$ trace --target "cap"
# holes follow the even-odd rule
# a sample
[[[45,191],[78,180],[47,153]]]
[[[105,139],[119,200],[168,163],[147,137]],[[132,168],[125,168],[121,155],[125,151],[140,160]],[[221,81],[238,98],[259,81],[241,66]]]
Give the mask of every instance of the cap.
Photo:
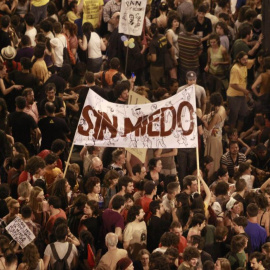
[[[239,201],[235,200],[232,196],[228,202],[227,201],[226,208],[227,210],[231,210],[233,208],[234,204],[238,202]]]
[[[195,72],[193,71],[188,71],[186,74],[187,81],[188,80],[193,80],[197,79],[197,76]]]

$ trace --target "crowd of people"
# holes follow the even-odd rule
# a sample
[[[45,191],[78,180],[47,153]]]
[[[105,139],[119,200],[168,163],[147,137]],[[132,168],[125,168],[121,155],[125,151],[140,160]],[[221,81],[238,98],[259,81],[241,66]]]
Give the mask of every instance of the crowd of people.
[[[216,1],[188,0],[147,0],[141,36],[129,36],[118,32],[122,0],[51,0],[0,0],[0,265],[0,270],[94,269],[129,270],[246,270],[270,270],[270,58],[262,48],[262,0],[220,0]],[[196,165],[196,150],[192,148],[148,149],[145,162],[141,161],[124,148],[89,146],[73,148],[79,157],[71,162],[66,162],[89,88],[105,99],[113,103],[127,104],[130,90],[143,96],[151,102],[161,101],[180,92],[190,85],[195,85],[200,171]],[[22,249],[5,228],[16,218],[22,219],[35,236],[35,240]],[[139,19],[129,15],[129,24]]]

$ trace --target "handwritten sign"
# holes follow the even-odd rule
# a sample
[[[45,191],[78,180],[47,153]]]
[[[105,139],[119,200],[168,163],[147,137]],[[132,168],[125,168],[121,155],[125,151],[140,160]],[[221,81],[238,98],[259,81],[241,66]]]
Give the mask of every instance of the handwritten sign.
[[[19,244],[21,248],[24,248],[25,247],[35,239],[35,236],[24,221],[18,217],[16,217],[11,223],[6,226],[6,229],[13,239]]]

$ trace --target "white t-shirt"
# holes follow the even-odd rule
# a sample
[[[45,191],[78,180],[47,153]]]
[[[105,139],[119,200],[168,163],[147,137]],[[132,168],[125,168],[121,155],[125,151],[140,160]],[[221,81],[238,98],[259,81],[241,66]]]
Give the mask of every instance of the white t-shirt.
[[[204,98],[204,99],[206,98],[206,94],[205,89],[201,86],[200,86],[197,84],[195,84],[195,88],[196,96],[198,103],[198,107],[201,108],[201,99]],[[184,85],[184,86],[178,88],[177,93],[178,93],[188,87],[188,85]]]
[[[63,259],[66,254],[68,250],[69,243],[67,242],[58,242],[58,241],[54,243],[55,247],[55,248],[60,259]],[[54,258],[51,248],[50,243],[46,248],[43,255],[50,256],[50,264],[52,265],[57,261]],[[68,263],[70,267],[74,257],[78,256],[77,248],[76,248],[74,244],[72,244],[72,248],[69,258],[68,256],[67,263]]]
[[[36,28],[33,28],[25,32],[25,35],[29,36],[29,37],[31,41],[31,46],[34,47],[36,46],[35,38],[37,34],[37,32]]]
[[[66,38],[64,35],[59,35],[59,36],[54,38],[50,40],[50,43],[54,46],[55,54],[55,66],[60,67],[64,66],[63,65],[63,51],[64,47],[67,47],[67,43]]]
[[[101,47],[101,43],[103,43],[102,39],[100,37],[97,33],[93,32],[91,32],[91,36],[89,41],[88,44],[88,58],[94,59],[102,57]]]

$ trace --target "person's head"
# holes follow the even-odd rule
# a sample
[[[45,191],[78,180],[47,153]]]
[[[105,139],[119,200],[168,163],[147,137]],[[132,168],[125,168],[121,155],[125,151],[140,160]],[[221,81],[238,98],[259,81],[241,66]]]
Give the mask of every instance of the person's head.
[[[256,154],[260,160],[264,160],[267,156],[267,148],[263,143],[259,143],[256,147],[255,152]]]
[[[29,243],[23,250],[23,254],[22,261],[24,264],[25,262],[29,269],[36,269],[39,263],[40,256],[39,253],[37,246],[33,243]]]
[[[206,4],[201,4],[198,9],[197,14],[197,16],[199,20],[202,19],[200,20],[204,19],[205,15],[206,14],[208,10],[206,6],[204,5]]]
[[[20,197],[25,198],[29,198],[30,196],[31,191],[32,189],[32,185],[27,181],[25,181],[19,184],[17,190],[19,198]]]
[[[146,249],[141,249],[138,253],[138,260],[140,260],[140,263],[141,261],[143,267],[148,266],[149,264],[149,260],[150,252]]]
[[[234,230],[237,234],[243,231],[247,225],[248,223],[248,222],[247,218],[243,216],[239,216],[234,218],[232,223]]]
[[[95,82],[94,73],[93,72],[87,71],[85,74],[85,79],[87,83],[91,84]]]
[[[26,100],[26,104],[28,105],[32,105],[33,104],[35,99],[34,94],[34,92],[32,88],[25,88],[23,91],[22,96],[24,96]]]
[[[250,203],[247,207],[246,211],[247,213],[248,218],[250,218],[257,217],[259,210],[258,206],[254,203]]]
[[[248,23],[253,23],[253,21],[257,18],[257,14],[258,15],[256,11],[250,8],[251,9],[246,10],[244,16],[246,21],[250,22]]]
[[[11,216],[19,214],[20,206],[19,202],[18,201],[14,199],[11,199],[7,201],[7,206],[9,210],[10,215],[13,215]]]
[[[202,270],[215,270],[215,263],[213,261],[207,260],[205,261],[204,261]]]
[[[56,87],[54,83],[48,83],[45,88],[45,92],[48,100],[51,101],[53,101],[55,97],[56,93]]]
[[[44,54],[46,47],[45,43],[38,42],[40,43],[37,43],[34,49],[34,54],[35,58],[37,58],[38,59],[43,57],[44,55]]]
[[[246,181],[242,178],[241,178],[237,180],[235,184],[235,191],[237,192],[241,192],[245,190],[246,190],[247,186],[247,185]]]
[[[220,93],[216,92],[217,93],[212,93],[210,97],[210,101],[211,105],[215,106],[215,107],[223,105],[223,99]]]
[[[48,20],[43,20],[40,24],[40,28],[45,34],[51,31],[53,31],[53,24]]]
[[[68,225],[66,224],[61,224],[57,226],[55,230],[55,236],[57,241],[61,242],[65,242],[68,234]]]
[[[183,189],[187,190],[191,193],[197,192],[198,188],[198,186],[197,177],[193,175],[188,175],[184,177],[183,182]]]
[[[22,57],[20,60],[21,65],[23,70],[30,70],[32,68],[32,64],[31,59],[26,57]],[[25,88],[24,90],[28,89],[32,89],[30,88]]]
[[[126,102],[128,101],[129,92],[129,88],[126,86],[128,85],[123,82],[121,82],[117,84],[114,89],[114,94],[115,98]]]
[[[179,243],[179,237],[175,234],[171,232],[166,232],[161,236],[160,241],[161,246],[166,247],[177,247]]]
[[[125,151],[122,149],[117,149],[113,151],[112,154],[112,158],[113,162],[114,162],[122,166],[124,163],[125,165]]]
[[[262,194],[258,193],[256,193],[256,198],[255,196],[256,203],[260,210],[261,209],[266,209],[268,206],[268,201],[266,197]]]
[[[0,116],[6,117],[7,113],[8,113],[7,109],[7,105],[5,99],[1,98],[0,99]]]
[[[119,210],[124,207],[125,201],[124,197],[120,195],[115,195],[117,196],[113,197],[112,202],[112,209],[117,210]]]
[[[263,262],[265,258],[265,254],[264,254],[260,252],[256,251],[257,252],[253,252],[250,256],[249,258],[250,262],[250,265],[253,270],[257,270],[261,269],[262,265]]]
[[[29,12],[27,13],[26,13],[24,17],[25,23],[29,26],[34,26],[35,21],[35,17],[33,13]]]
[[[113,69],[118,70],[120,67],[120,60],[116,57],[115,57],[111,59],[110,62],[110,68]]]
[[[114,233],[108,233],[105,237],[105,243],[108,248],[112,248],[117,246],[118,240],[118,236]]]
[[[241,209],[240,204],[239,202],[232,197],[231,197],[227,203],[226,204],[226,210],[234,213],[235,214],[240,214]]]
[[[151,180],[147,181],[146,181],[144,185],[145,196],[146,195],[156,195],[157,187],[154,181],[149,181]]]
[[[67,21],[65,22],[64,22],[63,26],[63,30],[66,35],[67,33],[67,35],[72,37],[77,35],[77,25],[68,21]]]
[[[169,84],[169,89],[170,87],[169,92],[170,95],[174,95],[177,91],[179,87],[179,83],[177,79],[171,78]]]
[[[186,74],[186,81],[189,86],[195,84],[196,84],[197,80],[197,76],[196,72],[192,71],[188,71]]]
[[[226,196],[228,194],[229,188],[229,184],[227,182],[221,181],[219,182],[218,182],[215,188],[215,195],[218,196]]]
[[[23,205],[21,209],[21,214],[23,219],[30,219],[32,214],[32,210],[30,206],[28,205]]]
[[[247,66],[248,60],[248,54],[246,52],[242,51],[240,52],[236,55],[236,60],[235,58],[236,63],[237,63],[241,66]]]
[[[12,158],[12,167],[19,171],[23,171],[23,170],[25,166],[26,162],[24,154],[18,154]]]
[[[58,156],[54,153],[49,153],[44,159],[47,166],[49,165],[51,168],[55,168],[57,164]]]
[[[74,0],[70,2],[69,5],[69,10],[75,12],[73,13],[77,14],[77,1],[74,1]]]
[[[1,17],[1,27],[5,29],[6,28],[8,28],[10,24],[10,16],[6,15],[5,15]]]
[[[132,270],[134,269],[133,262],[127,257],[121,259],[117,262],[116,266],[116,270]]]
[[[266,242],[266,243],[262,245],[262,253],[268,256],[269,258],[270,252],[270,242]]]
[[[215,264],[215,270],[231,270],[231,265],[229,260],[225,258],[218,258]]]
[[[95,173],[98,174],[102,173],[103,169],[103,164],[100,158],[99,157],[96,157],[92,158],[92,167]]]
[[[144,217],[145,213],[141,206],[137,205],[133,205],[129,210],[127,216],[127,222],[132,222],[136,220],[140,222],[144,220]]]
[[[146,172],[146,168],[142,165],[138,163],[139,164],[134,165],[132,168],[132,172],[134,176],[138,177],[138,179],[143,180],[145,177],[147,173]]]
[[[226,240],[228,233],[228,228],[225,226],[217,226],[215,232],[215,237],[216,241],[220,242],[224,242]]]
[[[60,139],[57,139],[53,141],[51,147],[51,151],[56,154],[59,155],[63,152],[66,146],[66,142],[65,141]]]
[[[180,18],[177,13],[173,13],[172,15],[168,16],[168,18],[167,25],[168,29],[175,28],[177,30],[179,28],[180,24]]]
[[[169,195],[175,196],[181,192],[179,191],[181,191],[179,182],[172,182],[168,184],[167,187],[167,191]]]
[[[195,213],[191,220],[191,224],[190,222],[191,227],[196,227],[200,230],[201,230],[205,227],[206,221],[206,219],[204,215],[199,213],[196,214]]]
[[[123,196],[125,200],[125,209],[129,210],[134,204],[134,199],[132,194],[131,193],[127,193]]]
[[[63,179],[59,179],[53,183],[52,188],[51,195],[57,196],[61,198],[62,202],[64,199],[67,205],[68,204],[68,200],[67,195],[70,191],[70,187],[69,183],[66,178],[61,178]]]
[[[178,259],[179,255],[178,249],[174,247],[171,247],[167,248],[167,249],[164,254],[165,255],[167,260],[170,265],[175,265],[176,260]]]
[[[186,21],[184,25],[185,30],[190,33],[194,31],[195,30],[196,22],[194,19],[190,19]]]
[[[170,226],[169,230],[179,237],[182,236],[183,231],[181,223],[178,221],[173,221]]]
[[[227,168],[220,167],[217,171],[217,173],[216,171],[217,180],[228,182],[229,178],[228,172]]]
[[[38,210],[39,206],[45,198],[43,189],[41,187],[37,186],[34,186],[31,191],[29,200],[29,204],[31,207],[33,211],[34,211]]]
[[[191,267],[195,267],[197,264],[199,257],[200,259],[200,254],[197,248],[190,246],[192,247],[186,247],[183,253],[183,258],[186,263]]]
[[[150,159],[148,163],[149,171],[153,171],[154,170],[158,172],[160,172],[162,168],[162,163],[160,159],[156,158],[151,158],[153,159]]]
[[[209,41],[210,46],[213,48],[219,47],[220,45],[220,38],[218,34],[214,33],[210,35],[208,39]]]
[[[85,204],[84,208],[83,210],[85,215],[90,216],[88,217],[98,216],[99,212],[99,209],[98,202],[93,200],[88,200]]]
[[[17,269],[18,259],[15,253],[12,252],[8,254],[5,257],[5,266],[6,268],[4,269]]]
[[[95,177],[90,177],[87,181],[85,185],[85,187],[88,193],[92,193],[99,194],[101,189],[100,184],[100,180],[99,178],[94,176]]]
[[[228,35],[229,33],[228,27],[226,23],[222,21],[219,21],[215,26],[215,31],[219,36]]]
[[[26,165],[25,170],[31,174],[32,175],[37,175],[42,176],[44,174],[45,162],[41,157],[37,156],[33,156],[27,161]]]
[[[165,210],[163,204],[161,200],[153,200],[155,201],[151,201],[149,205],[149,209],[153,216],[157,215],[161,215],[160,216],[164,214],[165,212]]]
[[[50,210],[53,209],[60,209],[61,207],[61,199],[59,197],[55,196],[50,196],[48,200],[48,202]]]
[[[230,154],[235,155],[237,155],[239,152],[239,145],[237,141],[230,141],[229,146],[229,150]]]
[[[17,96],[15,99],[15,104],[17,109],[22,110],[26,107],[26,101],[25,97],[21,96]]]
[[[254,123],[255,127],[259,128],[263,128],[265,125],[265,119],[263,115],[256,115],[254,119]]]
[[[134,186],[132,178],[131,178],[128,176],[123,176],[119,178],[118,183],[119,190],[124,190],[126,194],[127,193],[132,193],[134,190]]]
[[[243,234],[239,234],[234,236],[233,235],[231,242],[231,252],[235,254],[236,254],[243,250],[247,245],[248,238],[244,235]]]
[[[119,176],[118,172],[114,170],[109,170],[105,175],[103,181],[104,184],[108,187],[112,186],[114,187],[118,184]]]
[[[56,22],[55,24],[54,22],[53,29],[55,33],[56,34],[60,34],[62,31],[62,26],[60,22]]]

